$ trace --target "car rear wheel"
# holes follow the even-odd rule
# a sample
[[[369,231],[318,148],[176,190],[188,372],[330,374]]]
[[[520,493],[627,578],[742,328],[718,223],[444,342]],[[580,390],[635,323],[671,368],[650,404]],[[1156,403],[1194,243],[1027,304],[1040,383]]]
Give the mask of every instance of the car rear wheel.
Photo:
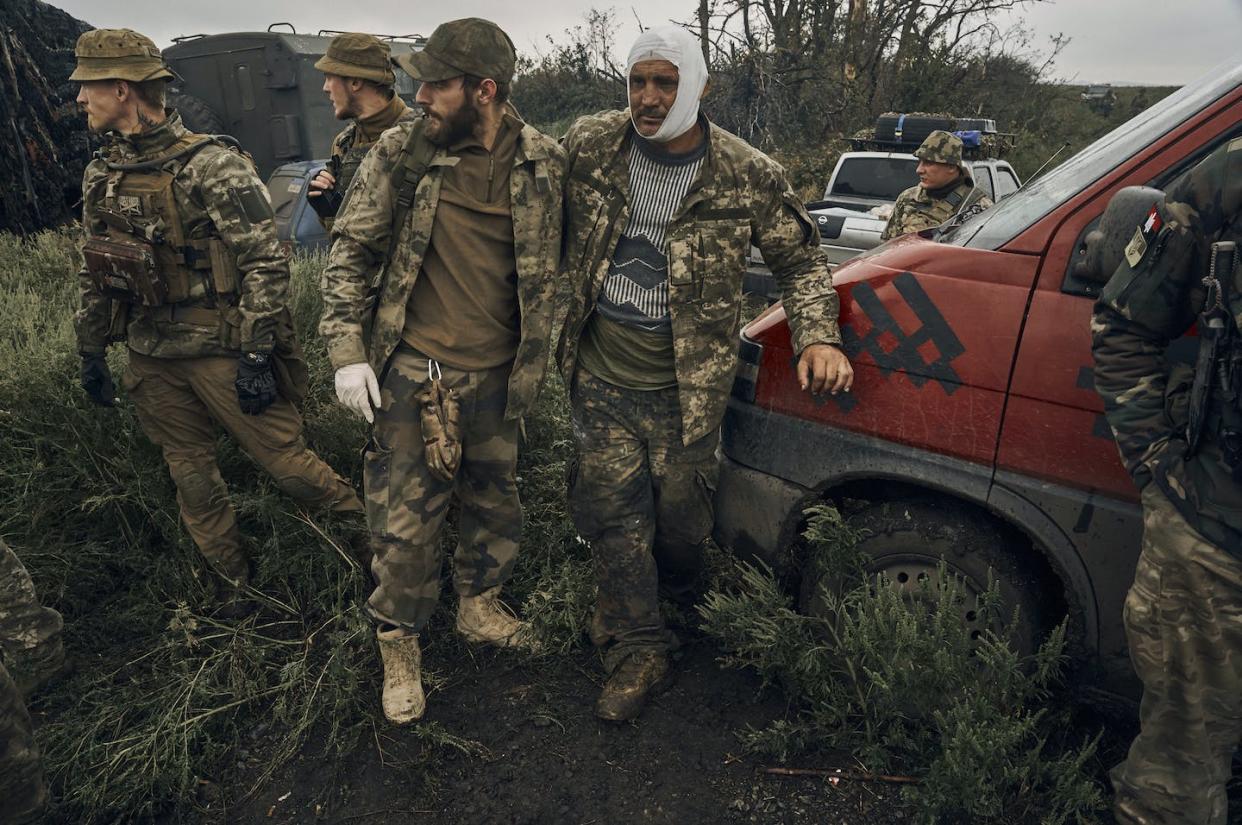
[[[1022,553],[1031,553],[1029,545],[991,520],[976,513],[920,503],[887,502],[869,505],[849,519],[852,526],[867,531],[858,546],[869,560],[867,571],[871,577],[883,572],[890,586],[918,601],[922,599],[920,582],[927,581],[934,587],[938,582],[940,560],[944,560],[948,574],[958,578],[963,587],[962,620],[976,639],[987,629],[1010,638],[1018,653],[1029,656],[1042,641],[1046,616],[1042,606],[1048,602],[1046,579],[1023,563]],[[820,585],[828,583],[822,573],[808,572],[803,576],[799,603],[804,613],[821,616],[824,612]],[[990,577],[996,580],[1001,602],[995,616],[985,617],[978,608],[978,597],[986,591]],[[1015,606],[1018,610],[1016,623],[1011,623]]]

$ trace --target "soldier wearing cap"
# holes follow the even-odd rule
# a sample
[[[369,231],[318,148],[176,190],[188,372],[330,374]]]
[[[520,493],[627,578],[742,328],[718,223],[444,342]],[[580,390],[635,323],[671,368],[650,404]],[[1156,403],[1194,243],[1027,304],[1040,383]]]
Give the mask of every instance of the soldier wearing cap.
[[[417,116],[394,91],[395,75],[390,62],[390,46],[372,35],[346,32],[332,39],[324,56],[314,66],[325,74],[323,91],[327,94],[337,119],[352,121],[334,138],[327,166],[310,183],[308,197],[325,228],[329,229],[362,159],[380,134],[397,123]]]
[[[247,606],[241,594],[249,578],[249,561],[216,459],[217,425],[223,426],[287,493],[305,505],[360,513],[363,507],[353,489],[304,444],[298,403],[305,391],[307,375],[287,306],[289,271],[277,241],[268,195],[248,156],[224,139],[188,133],[176,111],[164,109],[164,84],[172,76],[151,39],[127,29],[101,29],[82,34],[75,50],[79,62],[70,79],[82,83],[77,99],[91,130],[104,135],[105,146],[86,169],[83,182],[83,267],[80,273],[81,304],[75,318],[83,388],[98,405],[113,406],[116,392],[105,355],[109,343],[127,341],[128,361],[122,383],[148,436],[160,446],[176,488],[182,521],[205,558],[222,577],[222,615],[235,614]]]
[[[898,197],[881,239],[886,240],[905,234],[939,226],[954,217],[961,219],[993,206],[992,201],[976,185],[969,169],[963,162],[963,145],[960,138],[944,130],[936,130],[927,137],[914,154],[920,161],[916,169],[921,184],[903,191]]]
[[[510,615],[497,596],[513,569],[521,534],[522,512],[517,490],[516,465],[521,420],[533,407],[547,365],[561,238],[563,152],[556,142],[523,122],[507,100],[516,56],[509,37],[490,21],[468,18],[439,25],[422,51],[397,58],[399,65],[421,83],[416,99],[426,118],[399,124],[382,135],[364,159],[333,229],[333,246],[323,276],[324,312],[319,329],[326,339],[340,402],[375,424],[363,460],[376,587],[365,608],[375,622],[384,671],[383,710],[388,719],[404,724],[424,713],[419,636],[438,603],[442,563],[440,533],[450,501],[460,504],[457,547],[453,556],[454,584],[459,597],[456,627],[468,640],[506,647],[530,643],[527,627]],[[367,289],[381,272],[374,309],[367,307]]]

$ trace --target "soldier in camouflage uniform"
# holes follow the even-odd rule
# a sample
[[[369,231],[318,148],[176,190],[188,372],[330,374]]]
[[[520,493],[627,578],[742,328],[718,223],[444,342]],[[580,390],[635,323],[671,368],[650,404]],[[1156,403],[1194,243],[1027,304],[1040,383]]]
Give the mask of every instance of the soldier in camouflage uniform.
[[[289,271],[279,246],[267,193],[248,157],[226,141],[187,132],[177,112],[163,108],[164,84],[172,77],[151,40],[131,30],[102,30],[83,33],[75,49],[79,64],[70,79],[81,82],[78,100],[93,131],[105,134],[105,147],[86,169],[83,182],[84,265],[80,274],[81,305],[75,319],[83,388],[97,404],[112,406],[115,390],[104,352],[112,341],[127,340],[129,357],[123,383],[145,432],[162,449],[178,495],[182,520],[203,555],[224,578],[224,611],[245,608],[236,598],[250,576],[248,559],[216,460],[217,425],[222,425],[289,495],[306,505],[362,513],[362,505],[352,488],[305,445],[297,403],[304,394],[307,374],[287,307]]]
[[[38,750],[34,741],[31,721],[23,700],[63,668],[64,658],[61,636],[62,618],[56,611],[40,605],[31,580],[24,566],[7,544],[0,539],[0,655],[0,734],[0,823],[22,823],[36,821],[47,799]]]
[[[383,134],[363,161],[333,232],[333,245],[323,277],[324,312],[320,327],[336,372],[338,398],[375,425],[364,458],[365,487],[377,586],[366,607],[375,621],[384,668],[383,711],[400,724],[420,717],[424,709],[418,637],[438,602],[442,564],[439,534],[451,499],[460,503],[459,538],[453,559],[455,588],[459,596],[457,629],[469,639],[505,646],[528,642],[525,626],[506,613],[498,592],[512,572],[521,533],[522,513],[515,480],[520,420],[531,411],[546,369],[561,242],[563,153],[557,143],[521,121],[506,100],[516,61],[511,41],[493,22],[472,18],[441,24],[419,53],[399,58],[400,66],[421,83],[417,99],[427,118],[401,124]],[[374,310],[367,306],[368,286],[378,288]]]
[[[314,65],[326,75],[322,89],[328,96],[337,120],[349,119],[350,123],[333,141],[327,166],[309,183],[308,198],[326,229],[331,230],[333,220],[360,164],[369,149],[383,132],[397,123],[415,119],[418,115],[394,92],[395,74],[390,63],[390,49],[388,44],[369,34],[347,33],[333,38],[324,55]]]
[[[1231,775],[1231,757],[1242,736],[1242,400],[1242,267],[1222,267],[1208,287],[1210,245],[1217,241],[1242,241],[1242,139],[1220,147],[1169,187],[1164,205],[1156,204],[1137,228],[1125,259],[1101,294],[1092,323],[1096,383],[1124,463],[1142,492],[1144,537],[1135,580],[1126,600],[1124,615],[1132,662],[1145,688],[1140,709],[1141,730],[1123,763],[1113,770],[1117,822],[1126,825],[1223,825],[1227,817],[1226,784]],[[1212,339],[1222,343],[1214,358],[1200,359],[1199,380],[1210,378],[1217,384],[1207,395],[1193,391],[1195,370],[1185,363],[1168,368],[1166,350],[1199,317],[1200,347]]]
[[[916,169],[921,183],[904,191],[898,197],[881,239],[886,240],[906,234],[936,227],[955,217],[960,221],[992,206],[992,202],[981,189],[977,188],[969,169],[963,162],[963,145],[961,139],[947,131],[937,130],[931,133],[914,153],[920,161]]]
[[[802,388],[816,392],[849,390],[853,372],[840,347],[837,301],[815,226],[776,162],[710,122],[697,110],[707,72],[697,40],[678,27],[651,29],[638,40],[629,58],[630,109],[579,118],[562,141],[568,152],[566,226],[570,303],[557,357],[570,394],[577,456],[570,482],[570,508],[579,532],[592,546],[599,592],[592,630],[593,641],[603,648],[608,679],[595,707],[598,717],[615,721],[635,718],[649,695],[669,682],[668,654],[676,643],[660,616],[658,590],[685,598],[693,593],[702,547],[712,530],[719,427],[736,370],[742,280],[751,243],[758,245],[783,289]]]

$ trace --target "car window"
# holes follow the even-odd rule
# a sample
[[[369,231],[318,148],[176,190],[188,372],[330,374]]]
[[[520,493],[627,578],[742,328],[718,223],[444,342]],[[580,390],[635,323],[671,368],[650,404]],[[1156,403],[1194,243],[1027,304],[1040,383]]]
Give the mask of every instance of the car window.
[[[844,195],[873,198],[892,201],[904,190],[918,184],[916,169],[917,161],[913,156],[892,158],[882,157],[848,157],[838,169],[827,196]]]
[[[997,175],[996,182],[996,200],[1000,200],[1017,191],[1020,186],[1014,174],[1011,170],[1004,168],[999,168],[995,170]]]
[[[1188,84],[1099,139],[1085,149],[1028,184],[1020,193],[967,221],[950,234],[941,238],[942,242],[988,249],[999,248],[1061,204],[1078,194],[1223,96],[1233,91],[1242,81],[1242,64],[1225,64],[1210,72],[1198,82]]]
[[[995,200],[993,183],[990,169],[986,166],[982,166],[973,167],[972,171],[977,187],[983,191],[990,199]]]

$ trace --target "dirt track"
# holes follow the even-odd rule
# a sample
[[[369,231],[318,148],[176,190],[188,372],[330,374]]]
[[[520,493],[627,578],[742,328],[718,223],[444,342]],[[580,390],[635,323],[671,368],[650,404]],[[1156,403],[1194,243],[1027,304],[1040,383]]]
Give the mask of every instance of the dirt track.
[[[763,692],[753,675],[719,668],[715,651],[704,641],[693,641],[682,649],[678,682],[635,723],[618,727],[596,721],[591,708],[602,675],[592,654],[584,652],[535,666],[498,652],[478,651],[457,656],[438,673],[445,682],[429,696],[427,719],[447,733],[475,741],[485,749],[476,756],[437,747],[431,754],[423,741],[388,724],[377,724],[374,735],[345,762],[334,764],[317,756],[314,742],[246,804],[208,817],[209,821],[237,823],[472,823],[523,825],[617,825],[633,823],[816,823],[822,825],[903,823],[896,789],[890,785],[765,776],[756,772],[762,763],[743,755],[735,733],[748,725],[759,726],[784,714],[785,706],[776,689]],[[799,766],[827,767],[828,761],[801,759]],[[427,658],[434,666],[440,657],[433,646]]]

